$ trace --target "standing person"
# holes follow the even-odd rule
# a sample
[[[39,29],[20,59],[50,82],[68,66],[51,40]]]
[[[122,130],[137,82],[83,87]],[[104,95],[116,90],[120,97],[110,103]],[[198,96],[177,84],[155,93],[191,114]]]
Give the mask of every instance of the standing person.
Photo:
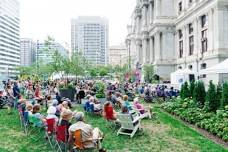
[[[18,86],[17,82],[14,82],[13,90],[13,94],[14,98],[18,98],[18,97],[20,94],[20,90]]]
[[[85,92],[83,88],[81,87],[78,93],[78,104],[81,104],[81,98],[82,100],[85,96]]]

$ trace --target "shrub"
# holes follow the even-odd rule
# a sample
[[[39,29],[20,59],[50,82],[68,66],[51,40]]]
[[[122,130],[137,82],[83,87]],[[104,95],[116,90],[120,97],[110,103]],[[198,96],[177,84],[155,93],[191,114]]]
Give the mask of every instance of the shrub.
[[[220,84],[218,84],[216,94],[217,99],[216,100],[217,104],[217,108],[219,108],[221,103],[220,102],[222,98],[222,85]]]
[[[96,91],[96,97],[99,98],[104,98],[105,96],[105,91],[104,93],[105,89],[105,84],[103,82],[99,81],[98,82],[97,81],[95,85]]]
[[[228,105],[228,84],[226,83],[224,83],[223,86],[222,97],[220,105],[221,109],[224,109],[225,106]]]
[[[190,92],[190,97],[193,97],[193,94],[195,86],[195,81],[194,80],[190,82],[189,90]]]
[[[211,112],[215,112],[217,110],[218,106],[217,101],[217,97],[216,90],[215,86],[212,81],[210,81],[209,86],[208,92],[206,94],[206,100],[205,105],[204,107],[206,111]]]
[[[188,83],[186,82],[182,85],[181,90],[181,97],[182,99],[189,98],[190,97],[190,93],[188,85]]]
[[[195,102],[200,106],[198,107],[202,107],[204,106],[206,93],[204,83],[201,81],[197,81],[195,84],[194,90],[193,93],[193,98]]]

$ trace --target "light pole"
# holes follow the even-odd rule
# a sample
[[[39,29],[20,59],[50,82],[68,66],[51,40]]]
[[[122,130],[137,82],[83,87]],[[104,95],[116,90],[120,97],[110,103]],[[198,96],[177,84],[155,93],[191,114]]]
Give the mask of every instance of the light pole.
[[[39,40],[37,40],[37,46],[36,50],[37,48],[36,53],[36,74],[38,74],[38,65],[39,67],[38,62],[38,58],[39,52],[38,54],[39,46]]]

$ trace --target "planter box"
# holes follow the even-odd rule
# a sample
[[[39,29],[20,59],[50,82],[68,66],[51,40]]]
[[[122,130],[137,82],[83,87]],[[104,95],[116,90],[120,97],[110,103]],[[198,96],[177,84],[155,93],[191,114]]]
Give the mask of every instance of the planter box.
[[[67,89],[60,89],[60,93],[61,97],[69,98],[71,101],[74,101],[75,91],[73,88],[69,88]]]

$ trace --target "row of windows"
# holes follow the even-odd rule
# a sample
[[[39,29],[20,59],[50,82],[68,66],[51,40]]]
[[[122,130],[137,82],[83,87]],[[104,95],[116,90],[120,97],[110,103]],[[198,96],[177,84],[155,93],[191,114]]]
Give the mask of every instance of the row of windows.
[[[11,57],[11,58],[20,59],[18,56],[15,56],[15,53],[13,55],[4,54],[4,53],[10,53],[10,52],[4,49],[0,49],[0,56]],[[4,52],[4,53],[1,52]],[[12,53],[11,53],[12,54]],[[14,55],[14,56],[13,55]]]
[[[0,51],[9,53],[15,55],[20,55],[20,50],[15,49],[11,49],[8,47],[2,44],[0,44]],[[1,46],[2,46],[2,47],[1,48]],[[6,48],[7,48],[7,49],[6,50]]]
[[[8,17],[8,16],[4,16],[4,17],[3,16],[0,16],[0,18],[2,21],[6,21],[8,24],[7,25],[13,25],[14,27],[10,26],[12,28],[16,30],[18,29],[21,28],[19,27],[19,22],[18,21],[15,22],[15,21],[12,22],[12,18]],[[16,28],[14,28],[15,26]],[[15,24],[15,23],[17,23]]]
[[[207,64],[206,63],[202,63],[201,65],[200,63],[200,69],[202,70],[207,68]],[[188,65],[188,69],[192,70],[193,68],[193,66],[192,65]],[[179,66],[178,69],[183,69],[182,66]]]
[[[0,29],[5,29],[3,30],[10,32],[8,33],[7,33],[1,30],[1,32],[4,32],[6,34],[19,39],[19,31],[14,31],[9,29],[4,26],[0,25]],[[13,34],[13,35],[12,36],[12,34]]]
[[[206,30],[207,22],[207,17],[208,16],[204,15],[202,16],[201,17],[201,29],[202,27],[201,32],[201,52],[203,53],[207,51],[208,44],[206,43],[208,43],[207,36],[207,28]],[[193,35],[194,29],[192,23],[190,23],[189,25],[188,23],[188,27],[189,39],[188,37],[189,45],[189,56],[193,55],[194,51],[194,33]],[[179,42],[179,58],[182,58],[183,56],[184,49],[183,48],[183,34],[182,30],[178,30]]]

